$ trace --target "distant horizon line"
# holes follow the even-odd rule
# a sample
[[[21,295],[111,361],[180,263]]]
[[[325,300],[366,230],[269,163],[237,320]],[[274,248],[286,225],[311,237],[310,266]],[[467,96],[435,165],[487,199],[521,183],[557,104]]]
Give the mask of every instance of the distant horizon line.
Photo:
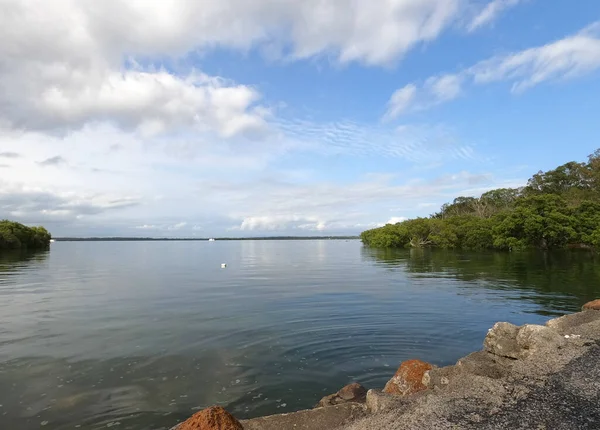
[[[269,236],[247,237],[218,237],[194,238],[184,237],[180,238],[172,237],[138,237],[116,236],[108,236],[104,237],[100,236],[84,237],[53,237],[53,241],[208,241],[213,238],[216,241],[252,240],[320,240],[324,239],[331,240],[342,240],[359,239],[359,235],[352,235],[340,236],[333,235],[329,236]]]

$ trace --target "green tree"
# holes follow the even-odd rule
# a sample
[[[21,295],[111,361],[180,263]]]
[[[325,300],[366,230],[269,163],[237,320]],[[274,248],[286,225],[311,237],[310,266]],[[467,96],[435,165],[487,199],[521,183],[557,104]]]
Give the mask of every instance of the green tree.
[[[506,188],[502,188],[489,191],[481,195],[480,199],[486,202],[491,208],[491,213],[496,213],[512,209],[522,193],[522,189]]]
[[[579,207],[574,210],[573,215],[575,219],[575,223],[577,234],[577,239],[579,243],[598,246],[597,238],[600,233],[600,202],[588,201],[584,201]]]
[[[11,249],[26,248],[30,249],[43,248],[48,246],[51,239],[50,233],[44,227],[28,227],[19,223],[6,220],[2,220],[0,223],[0,249]]]
[[[585,200],[591,198],[594,193],[594,188],[592,171],[589,163],[582,163],[570,162],[546,172],[539,172],[530,179],[524,192],[528,195],[552,194],[561,195],[571,207],[575,207]]]
[[[495,246],[502,249],[536,247],[546,249],[563,247],[578,236],[573,226],[576,222],[562,197],[550,194],[545,194],[525,198],[516,203],[515,210],[507,214],[493,229]]]
[[[549,171],[536,173],[524,188],[505,188],[488,191],[479,197],[459,197],[441,207],[440,211],[427,218],[419,218],[363,232],[361,239],[366,245],[376,247],[389,247],[487,249],[557,248],[581,244],[600,248],[600,149],[589,156],[587,163],[570,162]]]
[[[587,164],[588,168],[588,172],[590,179],[590,185],[593,195],[593,199],[600,199],[600,149],[598,149],[590,155],[589,155]]]

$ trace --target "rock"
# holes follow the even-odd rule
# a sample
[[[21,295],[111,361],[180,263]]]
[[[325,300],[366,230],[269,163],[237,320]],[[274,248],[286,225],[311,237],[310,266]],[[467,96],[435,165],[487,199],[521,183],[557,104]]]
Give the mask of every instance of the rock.
[[[567,343],[564,337],[554,330],[545,326],[530,324],[526,324],[520,328],[516,339],[517,343],[521,349],[520,357],[524,357],[535,351],[542,349],[558,349],[562,347]]]
[[[432,369],[425,372],[422,379],[422,384],[428,388],[444,388],[450,383],[450,379],[455,377],[460,370],[456,366],[447,366],[445,367]]]
[[[427,389],[427,388],[422,382],[423,377],[426,372],[434,368],[431,364],[418,360],[409,360],[402,363],[395,374],[385,386],[383,391],[386,393],[404,396],[408,395]]]
[[[363,386],[358,383],[353,383],[347,385],[340,390],[337,394],[339,397],[346,401],[357,401],[364,402],[366,398],[367,390]]]
[[[465,372],[478,376],[487,377],[493,379],[499,379],[505,376],[509,372],[510,360],[497,356],[486,351],[478,351],[458,360],[457,365],[460,368]]]
[[[358,383],[352,383],[347,385],[334,394],[323,397],[320,401],[315,407],[320,407],[331,406],[349,402],[362,403],[366,401],[367,390],[363,386]]]
[[[584,346],[594,342],[597,337],[597,329],[600,322],[600,312],[591,310],[563,316],[549,321],[545,324],[549,327],[553,329],[563,336],[569,335],[569,343]]]
[[[178,426],[176,430],[243,430],[243,427],[240,422],[223,408],[217,406],[215,407],[210,407],[200,411]]]
[[[334,405],[338,404],[337,402],[338,398],[337,393],[333,393],[335,394],[328,395],[323,397],[314,407],[315,408],[325,407]],[[339,402],[342,403],[344,402]]]
[[[516,359],[520,357],[521,349],[516,340],[519,329],[519,327],[506,322],[498,322],[489,330],[484,342],[484,349],[489,352],[498,356]]]
[[[596,299],[598,300],[591,301],[583,305],[582,310],[600,310],[600,299]]]
[[[367,392],[366,401],[366,405],[369,413],[378,413],[384,411],[394,410],[397,413],[412,403],[407,398],[385,393],[379,390],[372,389]]]
[[[600,320],[600,312],[579,312],[574,314],[569,314],[555,319],[549,320],[546,324],[546,326],[551,328],[563,335],[576,333],[579,327],[590,323],[594,323],[596,320]]]
[[[507,357],[513,359],[521,359],[526,357],[533,352],[540,349],[557,349],[563,347],[567,341],[559,333],[550,327],[530,324],[519,327],[509,323],[501,322],[495,324],[486,337],[484,343],[484,347],[486,351],[500,357]]]
[[[504,357],[500,357],[485,351],[478,351],[467,356],[457,361],[456,365],[437,368],[425,372],[422,381],[427,388],[439,390],[445,389],[451,385],[463,384],[466,379],[472,376],[483,377],[493,379],[499,379],[505,376],[509,371],[510,365],[515,361]]]

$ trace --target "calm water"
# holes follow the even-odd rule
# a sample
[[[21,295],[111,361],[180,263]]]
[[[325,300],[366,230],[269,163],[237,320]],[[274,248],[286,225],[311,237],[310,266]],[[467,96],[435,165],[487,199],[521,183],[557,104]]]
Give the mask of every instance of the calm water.
[[[376,251],[363,248],[358,241],[220,241],[214,242],[56,242],[49,252],[30,255],[0,254],[0,429],[71,429],[76,428],[165,429],[207,405],[222,404],[241,418],[311,407],[323,396],[356,379],[368,387],[381,387],[403,359],[420,358],[444,366],[481,347],[486,331],[496,321],[543,323],[551,316],[578,310],[583,303],[600,296],[600,263],[589,253],[528,254],[419,252],[415,251]]]

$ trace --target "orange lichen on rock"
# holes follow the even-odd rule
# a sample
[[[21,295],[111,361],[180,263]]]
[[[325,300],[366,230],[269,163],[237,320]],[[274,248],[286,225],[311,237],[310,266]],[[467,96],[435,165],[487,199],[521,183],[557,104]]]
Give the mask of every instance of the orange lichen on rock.
[[[177,430],[243,430],[243,427],[240,422],[222,407],[215,406],[200,411],[195,414],[177,427]]]
[[[431,364],[418,360],[409,360],[402,363],[395,374],[385,386],[384,392],[391,394],[406,396],[426,389],[427,388],[422,382],[424,373],[434,368]]]
[[[600,299],[596,299],[598,300],[591,301],[583,305],[582,309],[585,310],[600,310]]]

